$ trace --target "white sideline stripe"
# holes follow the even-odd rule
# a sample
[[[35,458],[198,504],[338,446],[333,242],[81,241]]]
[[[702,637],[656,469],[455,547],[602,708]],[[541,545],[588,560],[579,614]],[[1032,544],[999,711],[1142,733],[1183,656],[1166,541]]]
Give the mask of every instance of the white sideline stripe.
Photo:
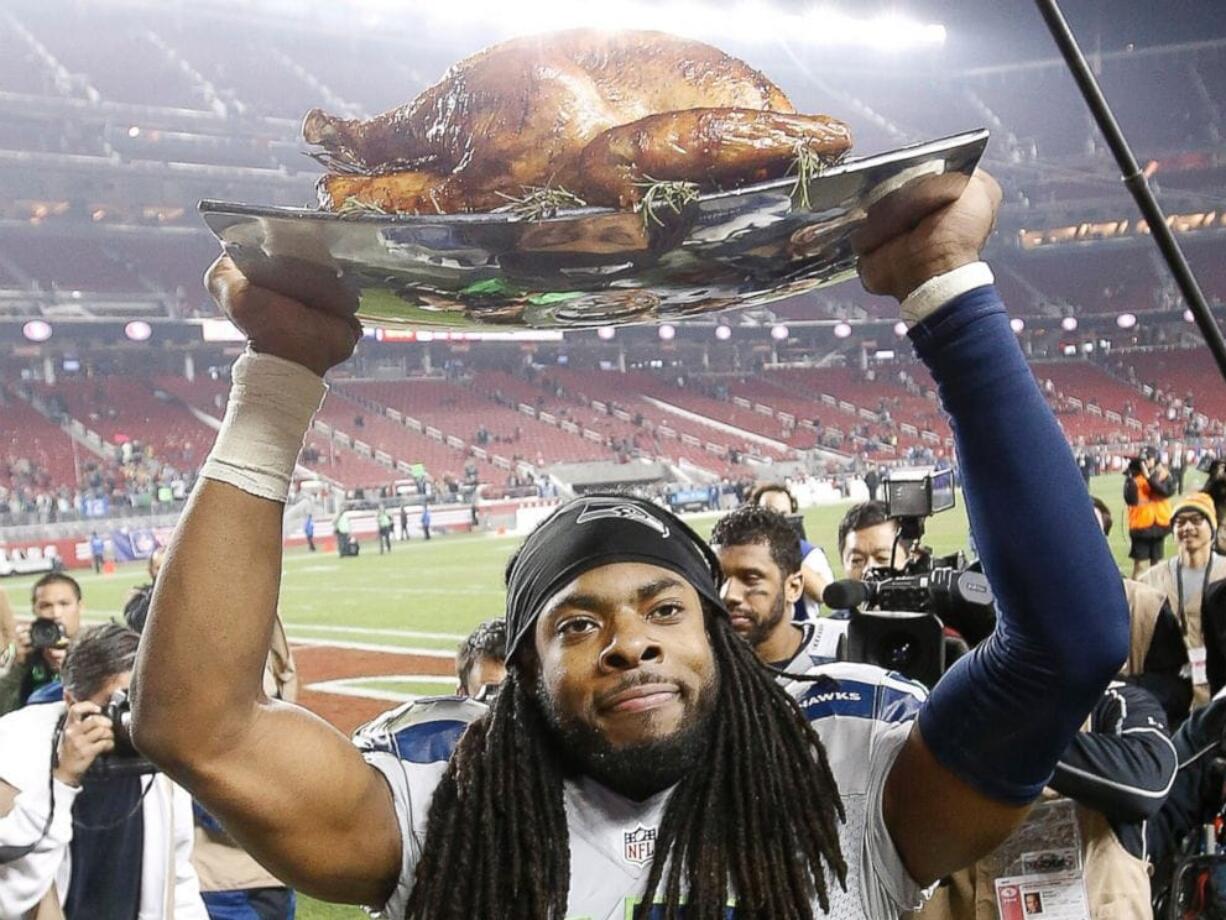
[[[314,692],[354,698],[372,699],[398,703],[411,702],[417,699],[417,695],[384,690],[355,688],[348,686],[342,681],[332,682],[331,681],[307,685],[306,689]]]
[[[386,682],[392,680],[412,681],[422,683],[437,684],[444,687],[454,688],[456,681],[454,677],[434,675],[384,675],[376,677],[370,677],[339,679],[307,684],[306,689],[310,691],[355,698],[367,698],[393,702],[410,702],[419,698],[420,694],[416,694],[365,686],[364,684]]]
[[[462,634],[383,628],[354,627],[328,624],[288,623],[284,623],[288,631],[298,630],[343,633],[350,633],[358,635],[376,635],[409,638],[432,639],[445,640],[459,642],[466,638],[466,634]]]
[[[291,637],[292,644],[299,645],[323,647],[332,647],[362,651],[408,655],[454,660],[455,656],[454,652],[430,648],[423,648],[355,642],[340,640]]]
[[[466,587],[455,588],[422,586],[401,584],[389,586],[362,585],[346,586],[345,593],[377,593],[384,596],[397,593],[455,596],[503,596],[504,590],[500,588]],[[283,585],[283,592],[300,591],[315,594],[317,589],[304,585]]]
[[[298,631],[339,633],[344,634],[382,636],[415,639],[430,639],[459,642],[466,638],[466,634],[462,634],[382,628],[353,627],[325,624],[286,623],[287,632],[294,641],[304,644],[333,644],[342,647],[352,647],[364,650],[400,652],[419,654],[434,654],[453,658],[455,653],[436,649],[409,649],[403,646],[368,644],[347,646],[340,642],[329,642],[297,636]],[[121,611],[91,609],[84,619],[87,624],[94,625],[106,623],[123,617]]]

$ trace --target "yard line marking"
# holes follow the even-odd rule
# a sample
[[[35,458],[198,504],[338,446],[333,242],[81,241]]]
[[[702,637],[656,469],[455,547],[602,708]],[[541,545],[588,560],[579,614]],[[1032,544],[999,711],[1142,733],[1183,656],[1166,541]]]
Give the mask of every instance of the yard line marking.
[[[366,643],[329,639],[315,639],[295,637],[291,637],[291,644],[318,647],[332,647],[362,651],[407,655],[413,655],[450,660],[454,660],[455,652],[436,649]]]
[[[358,593],[379,593],[390,597],[399,594],[432,594],[452,596],[461,595],[475,596],[480,595],[503,596],[505,592],[503,588],[463,587],[429,587],[410,584],[399,584],[390,586],[354,585],[344,587],[345,594]],[[316,586],[307,584],[282,584],[282,594],[298,591],[318,594],[320,589]]]
[[[396,703],[411,702],[419,697],[416,695],[371,688],[359,688],[346,686],[347,681],[327,681],[308,685],[306,689],[315,692],[333,695],[366,699],[373,699]]]
[[[387,628],[356,627],[327,624],[314,624],[291,622],[284,623],[288,632],[302,630],[341,633],[351,633],[357,635],[374,635],[421,639],[434,639],[460,642],[466,638],[466,634],[435,632]]]

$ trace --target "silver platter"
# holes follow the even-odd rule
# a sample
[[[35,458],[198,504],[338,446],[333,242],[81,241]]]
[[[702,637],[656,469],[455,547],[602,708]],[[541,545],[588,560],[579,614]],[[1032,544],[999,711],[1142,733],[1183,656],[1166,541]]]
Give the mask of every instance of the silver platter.
[[[791,178],[701,196],[678,211],[657,207],[647,219],[642,213],[593,207],[563,211],[547,219],[528,219],[501,212],[429,216],[341,215],[321,211],[204,201],[198,206],[206,223],[251,282],[326,309],[353,310],[371,324],[410,327],[482,327],[577,328],[677,320],[735,308],[762,305],[843,281],[855,273],[856,253],[866,252],[959,196],[985,149],[989,132],[979,130],[841,163],[809,181],[803,195]]]

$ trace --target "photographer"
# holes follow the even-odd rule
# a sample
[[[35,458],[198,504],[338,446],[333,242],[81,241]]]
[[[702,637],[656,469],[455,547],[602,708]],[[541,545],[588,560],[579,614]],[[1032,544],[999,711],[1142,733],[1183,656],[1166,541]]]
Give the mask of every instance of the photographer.
[[[1125,577],[1123,581],[1130,614],[1130,654],[1119,677],[1146,689],[1160,701],[1165,711],[1169,726],[1175,730],[1187,718],[1193,697],[1193,690],[1188,652],[1181,627],[1165,594],[1153,587]],[[1113,518],[1107,505],[1100,498],[1091,497],[1104,536],[1109,538],[1113,525]]]
[[[852,505],[845,514],[838,528],[838,547],[846,579],[862,581],[866,570],[879,567],[900,568],[906,563],[910,550],[910,542],[899,537],[899,523],[890,516],[886,503],[879,501],[868,501]]]
[[[1214,503],[1217,519],[1219,523],[1215,541],[1216,549],[1218,553],[1226,554],[1226,531],[1220,525],[1222,521],[1226,520],[1226,460],[1212,458],[1207,454],[1200,466],[1207,475],[1202,487],[1202,491],[1209,495]]]
[[[99,762],[127,743],[115,726],[122,708],[107,711],[115,694],[127,692],[139,636],[118,623],[86,628],[71,645],[63,666],[65,701],[25,707],[0,719],[0,905],[0,917],[18,917],[36,908],[38,917],[99,920],[139,917],[143,919],[207,920],[191,862],[191,810],[188,795],[162,774],[134,774],[117,766],[137,762],[129,746],[124,761],[113,761],[115,769],[99,772]]]
[[[1163,558],[1163,546],[1166,536],[1170,533],[1171,509],[1169,499],[1174,490],[1169,471],[1156,457],[1150,448],[1143,455],[1132,459],[1127,469],[1123,493],[1128,509],[1128,525],[1131,544],[1129,556],[1134,562],[1132,578],[1136,579]]]
[[[25,705],[34,692],[56,680],[64,661],[68,644],[77,634],[84,611],[81,590],[77,582],[66,574],[53,572],[42,577],[34,585],[32,591],[33,623],[17,625],[15,646],[8,669],[0,667],[0,716]]]

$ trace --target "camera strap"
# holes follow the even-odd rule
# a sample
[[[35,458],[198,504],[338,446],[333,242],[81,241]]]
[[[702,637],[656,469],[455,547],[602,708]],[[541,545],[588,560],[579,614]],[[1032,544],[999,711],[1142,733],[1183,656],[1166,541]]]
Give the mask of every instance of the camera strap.
[[[1181,560],[1177,558],[1172,561],[1175,567],[1175,578],[1177,590],[1178,609],[1177,613],[1181,629],[1186,638],[1188,627],[1185,609],[1184,589],[1182,576],[1183,568]],[[1202,606],[1206,593],[1209,588],[1214,562],[1214,554],[1210,553],[1205,569],[1200,597]]]
[[[54,818],[55,808],[54,785],[54,772],[58,764],[57,751],[66,716],[61,716],[53,734],[48,775],[48,812],[42,828],[37,838],[31,844],[20,846],[0,846],[0,866],[23,858],[35,850],[48,835]]]

